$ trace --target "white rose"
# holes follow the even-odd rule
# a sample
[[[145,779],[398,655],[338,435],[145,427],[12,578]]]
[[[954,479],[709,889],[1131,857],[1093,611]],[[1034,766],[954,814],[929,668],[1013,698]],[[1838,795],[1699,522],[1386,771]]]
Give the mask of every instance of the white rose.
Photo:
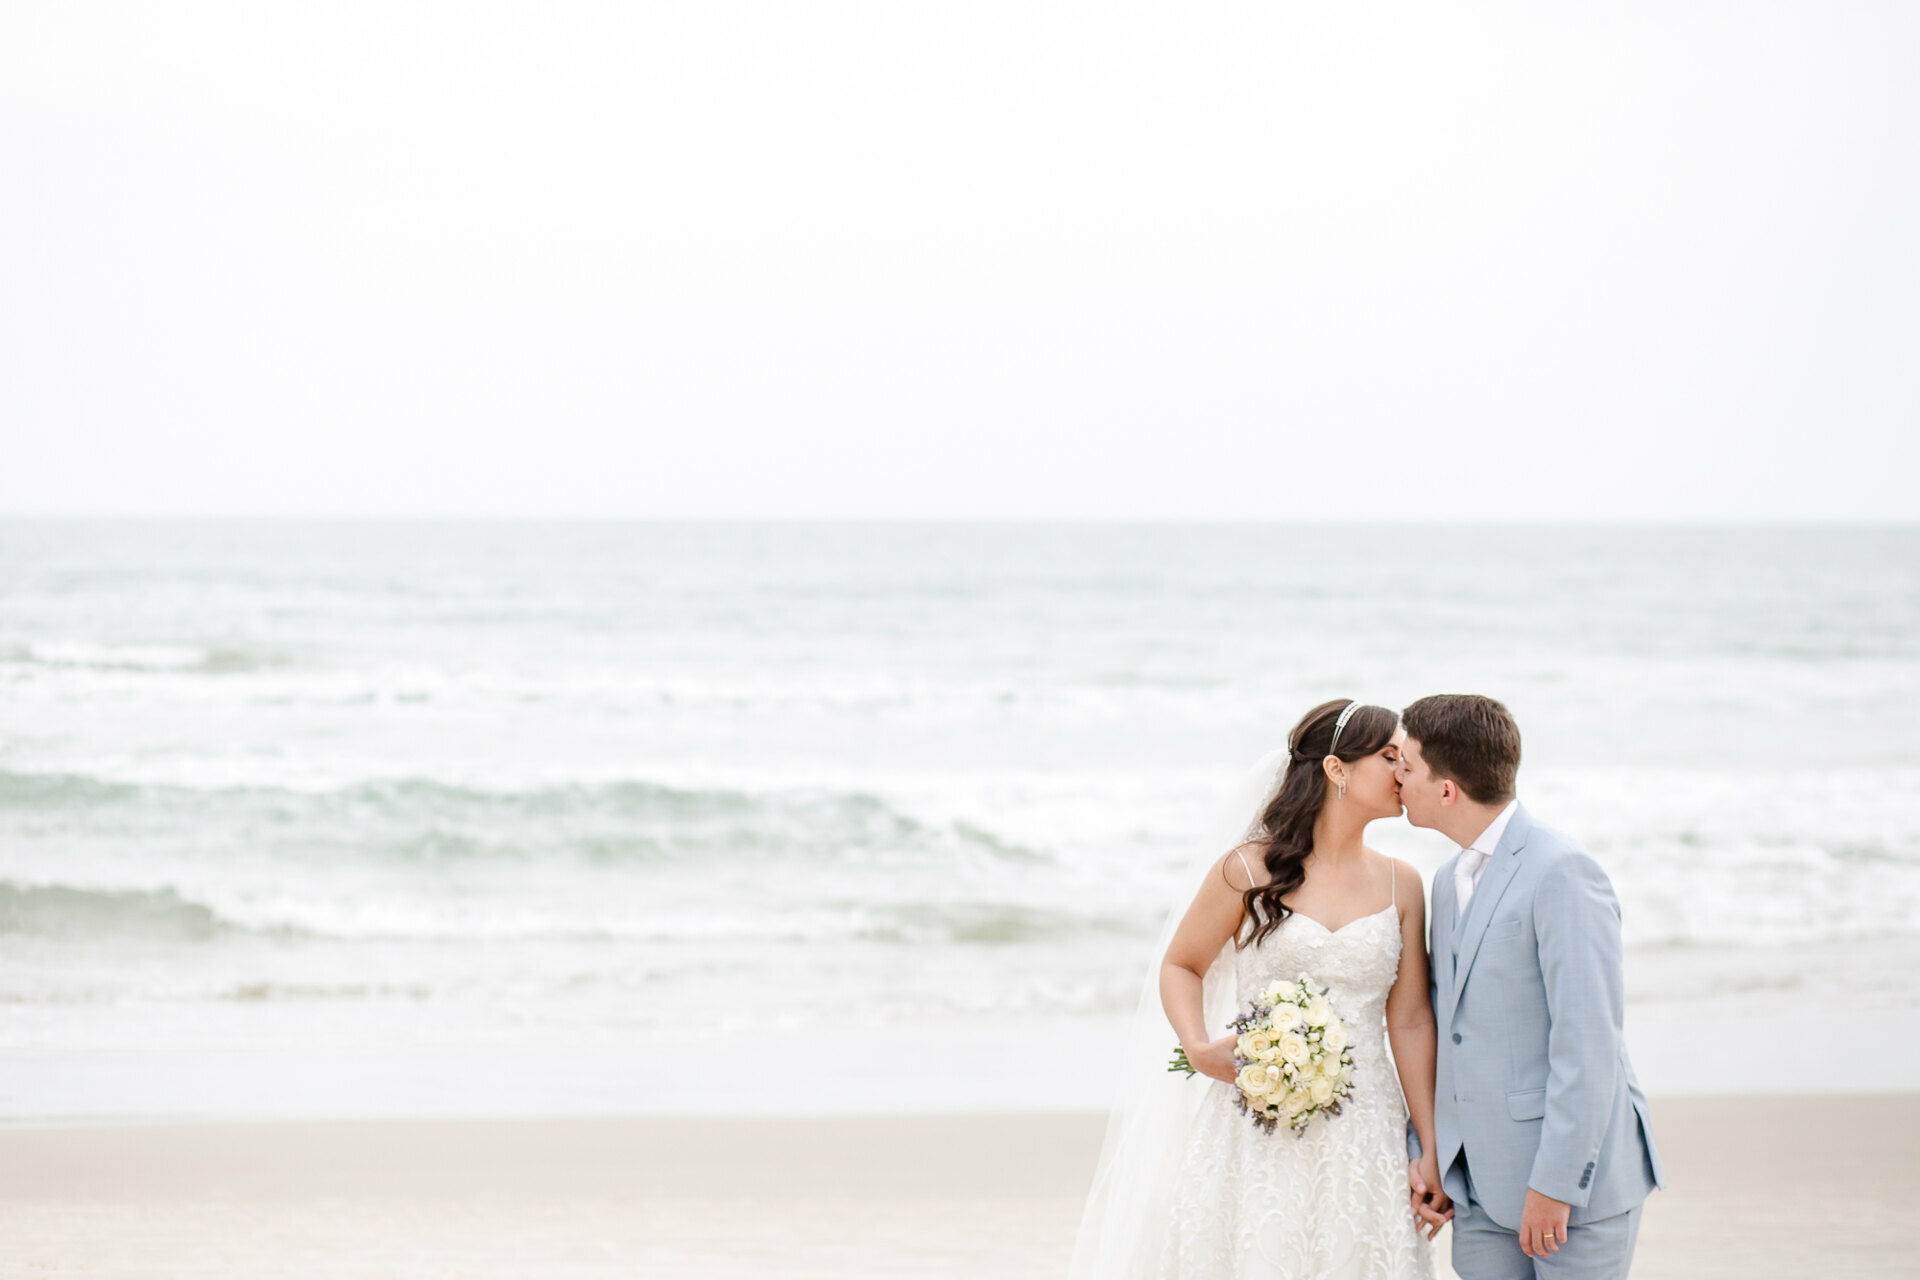
[[[1332,1022],[1337,1016],[1330,1002],[1323,997],[1316,997],[1306,1006],[1305,1013],[1307,1020],[1316,1025],[1323,1025]]]
[[[1262,1002],[1270,1004],[1283,999],[1288,993],[1290,984],[1276,980],[1268,985],[1261,994]]]
[[[1236,1040],[1236,1052],[1239,1057],[1250,1059],[1257,1057],[1261,1047],[1259,1037],[1254,1033],[1241,1033]]]
[[[1287,1095],[1284,1101],[1284,1108],[1288,1117],[1293,1117],[1308,1109],[1312,1105],[1310,1096],[1306,1090],[1295,1090]]]
[[[1332,1055],[1322,1056],[1317,1065],[1317,1074],[1328,1079],[1334,1079],[1340,1076],[1343,1070],[1343,1066],[1337,1057]]]
[[[1274,1029],[1281,1032],[1290,1031],[1300,1026],[1304,1016],[1299,1006],[1289,1003],[1282,1003],[1273,1009],[1270,1016],[1270,1021]]]
[[[1236,1083],[1242,1092],[1254,1098],[1263,1097],[1272,1092],[1277,1082],[1277,1071],[1273,1068],[1256,1064],[1241,1069],[1236,1078]]]
[[[1327,1026],[1322,1037],[1322,1045],[1336,1056],[1347,1046],[1347,1037],[1343,1022],[1336,1020]]]
[[[1314,1080],[1309,1087],[1309,1093],[1312,1100],[1317,1106],[1331,1101],[1335,1091],[1334,1083],[1330,1080],[1323,1077]]]
[[[1300,1034],[1290,1032],[1282,1036],[1279,1043],[1279,1051],[1286,1060],[1297,1065],[1306,1063],[1309,1059],[1311,1051],[1305,1039]]]

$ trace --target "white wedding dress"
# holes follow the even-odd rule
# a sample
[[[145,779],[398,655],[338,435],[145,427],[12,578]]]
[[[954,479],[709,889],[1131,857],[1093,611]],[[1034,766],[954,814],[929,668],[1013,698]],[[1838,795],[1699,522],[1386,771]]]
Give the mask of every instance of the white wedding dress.
[[[1271,982],[1309,974],[1348,1025],[1354,1056],[1354,1092],[1339,1116],[1322,1116],[1301,1136],[1283,1125],[1275,1132],[1262,1131],[1234,1106],[1235,1085],[1213,1080],[1191,1128],[1172,1192],[1172,1208],[1160,1271],[1167,1280],[1432,1280],[1432,1247],[1416,1227],[1408,1199],[1405,1127],[1408,1116],[1386,1044],[1384,1009],[1402,954],[1398,904],[1332,931],[1296,912],[1258,944],[1239,950],[1231,957],[1240,1009]]]

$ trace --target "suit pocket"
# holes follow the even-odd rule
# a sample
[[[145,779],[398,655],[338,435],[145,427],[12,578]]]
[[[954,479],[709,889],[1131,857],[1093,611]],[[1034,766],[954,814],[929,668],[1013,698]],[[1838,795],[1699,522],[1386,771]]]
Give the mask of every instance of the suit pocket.
[[[1518,917],[1495,921],[1489,927],[1484,936],[1486,941],[1495,941],[1519,936],[1523,929],[1524,922]]]
[[[1516,1121],[1542,1119],[1545,1113],[1546,1089],[1511,1092],[1507,1096],[1510,1117]]]

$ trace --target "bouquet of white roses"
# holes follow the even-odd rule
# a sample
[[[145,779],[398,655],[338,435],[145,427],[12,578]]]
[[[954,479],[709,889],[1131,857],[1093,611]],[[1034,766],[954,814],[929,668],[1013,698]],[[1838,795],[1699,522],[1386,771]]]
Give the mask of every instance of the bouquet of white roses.
[[[1260,1127],[1274,1133],[1283,1119],[1300,1136],[1319,1115],[1340,1115],[1343,1102],[1352,1096],[1353,1059],[1345,1025],[1326,997],[1327,987],[1316,990],[1309,975],[1302,974],[1293,982],[1274,981],[1251,1003],[1249,1012],[1230,1023],[1236,1033],[1237,1106]],[[1195,1073],[1182,1048],[1177,1051],[1168,1070]]]

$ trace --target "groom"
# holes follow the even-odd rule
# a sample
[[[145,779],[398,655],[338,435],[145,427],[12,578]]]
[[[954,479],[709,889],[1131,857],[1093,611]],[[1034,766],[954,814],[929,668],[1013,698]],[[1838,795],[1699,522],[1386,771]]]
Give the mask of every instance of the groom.
[[[1455,1203],[1452,1266],[1463,1280],[1503,1280],[1553,1276],[1597,1280],[1627,1276],[1645,1197],[1665,1180],[1623,1038],[1623,987],[1619,907],[1606,873],[1570,837],[1536,823],[1514,797],[1521,736],[1503,704],[1477,695],[1423,697],[1402,712],[1406,741],[1396,773],[1409,822],[1440,831],[1462,849],[1434,878],[1429,946],[1432,997],[1438,1033],[1434,1124],[1444,1193]],[[1413,1207],[1429,1222],[1441,1222],[1435,1188],[1416,1188]],[[1409,1125],[1409,1155],[1417,1159],[1421,1148]]]

